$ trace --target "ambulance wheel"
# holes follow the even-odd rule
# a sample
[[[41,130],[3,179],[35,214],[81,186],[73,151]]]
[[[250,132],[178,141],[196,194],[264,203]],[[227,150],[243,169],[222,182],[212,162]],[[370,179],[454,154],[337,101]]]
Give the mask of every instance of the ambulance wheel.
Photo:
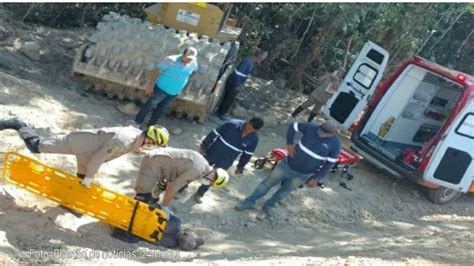
[[[428,197],[430,201],[436,204],[440,205],[444,205],[454,201],[455,200],[461,195],[461,192],[460,192],[456,190],[444,187],[440,187],[436,189],[428,189],[427,194]]]
[[[254,167],[257,169],[263,169],[264,165],[266,161],[265,159],[257,159],[254,163]]]

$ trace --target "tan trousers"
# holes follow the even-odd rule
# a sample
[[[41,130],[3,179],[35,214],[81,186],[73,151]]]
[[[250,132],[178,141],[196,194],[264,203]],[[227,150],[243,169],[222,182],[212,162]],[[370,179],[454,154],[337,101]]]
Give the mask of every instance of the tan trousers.
[[[324,106],[325,103],[319,101],[311,96],[307,97],[309,98],[300,106],[304,109],[306,109],[309,107],[314,105],[314,106],[311,111],[313,113],[319,113],[320,109]]]
[[[100,141],[98,141],[96,134],[92,133],[80,132],[72,132],[65,135],[56,135],[45,138],[42,139],[39,146],[39,151],[42,153],[47,153],[68,154],[75,155],[77,160],[77,174],[86,174],[87,167],[94,152],[102,148]]]
[[[327,102],[332,96],[333,95],[325,91],[324,90],[320,91],[317,89],[311,93],[308,97],[308,99],[300,106],[305,109],[306,109],[311,106],[314,105],[314,106],[310,112],[315,113],[319,114],[320,110]]]

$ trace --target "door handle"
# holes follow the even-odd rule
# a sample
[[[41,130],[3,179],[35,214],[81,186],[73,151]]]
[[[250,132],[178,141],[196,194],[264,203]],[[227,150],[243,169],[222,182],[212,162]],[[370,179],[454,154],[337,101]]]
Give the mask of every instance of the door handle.
[[[365,94],[361,91],[354,87],[351,82],[346,82],[346,84],[349,88],[350,87],[359,94],[360,94],[360,98],[361,96],[360,100],[362,100],[365,96]],[[352,91],[351,89],[350,92],[354,97],[355,95]]]

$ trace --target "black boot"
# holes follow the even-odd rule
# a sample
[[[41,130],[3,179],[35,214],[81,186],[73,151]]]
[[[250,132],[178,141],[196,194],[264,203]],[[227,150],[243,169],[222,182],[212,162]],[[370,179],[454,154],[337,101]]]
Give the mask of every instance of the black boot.
[[[308,123],[312,121],[317,115],[317,113],[311,112],[307,120]]]
[[[29,150],[33,153],[40,153],[38,148],[40,141],[41,140],[39,136],[35,136],[25,139],[24,140],[25,144]]]
[[[18,129],[18,135],[24,140],[25,144],[29,150],[33,153],[40,153],[38,145],[39,146],[41,139],[41,138],[33,129],[29,127],[25,125]]]
[[[17,118],[11,118],[13,119],[4,120],[0,120],[0,130],[8,129],[12,129],[17,130],[27,125],[25,123]]]
[[[206,192],[210,189],[211,186],[209,185],[203,185],[205,184],[201,185],[197,191],[194,195],[193,198],[195,202],[199,204],[202,203],[202,198]]]
[[[298,106],[293,112],[291,115],[293,118],[297,116],[301,111],[303,111],[304,108],[300,106]]]
[[[153,201],[152,194],[150,193],[138,193],[134,196],[134,200],[135,199],[137,200],[148,204],[152,202]]]
[[[199,195],[199,193],[195,193],[193,196],[194,201],[198,204],[202,203],[202,197],[203,196]]]

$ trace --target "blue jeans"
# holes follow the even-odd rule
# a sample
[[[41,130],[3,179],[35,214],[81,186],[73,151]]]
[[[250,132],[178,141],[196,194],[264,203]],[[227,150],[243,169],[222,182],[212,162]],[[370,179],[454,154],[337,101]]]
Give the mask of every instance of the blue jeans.
[[[164,92],[155,85],[153,94],[141,108],[139,112],[136,116],[135,121],[138,124],[142,124],[146,116],[150,111],[151,109],[155,108],[151,117],[147,125],[155,125],[164,113],[166,109],[178,95],[169,95]]]
[[[244,200],[243,205],[246,207],[253,207],[256,203],[256,201],[268,193],[268,192],[273,186],[278,185],[282,183],[281,187],[274,193],[272,197],[265,202],[264,208],[272,208],[277,203],[287,196],[290,192],[294,190],[307,181],[310,175],[300,173],[293,170],[289,167],[286,161],[282,161],[275,167],[269,177],[262,181],[253,193],[248,197]]]

